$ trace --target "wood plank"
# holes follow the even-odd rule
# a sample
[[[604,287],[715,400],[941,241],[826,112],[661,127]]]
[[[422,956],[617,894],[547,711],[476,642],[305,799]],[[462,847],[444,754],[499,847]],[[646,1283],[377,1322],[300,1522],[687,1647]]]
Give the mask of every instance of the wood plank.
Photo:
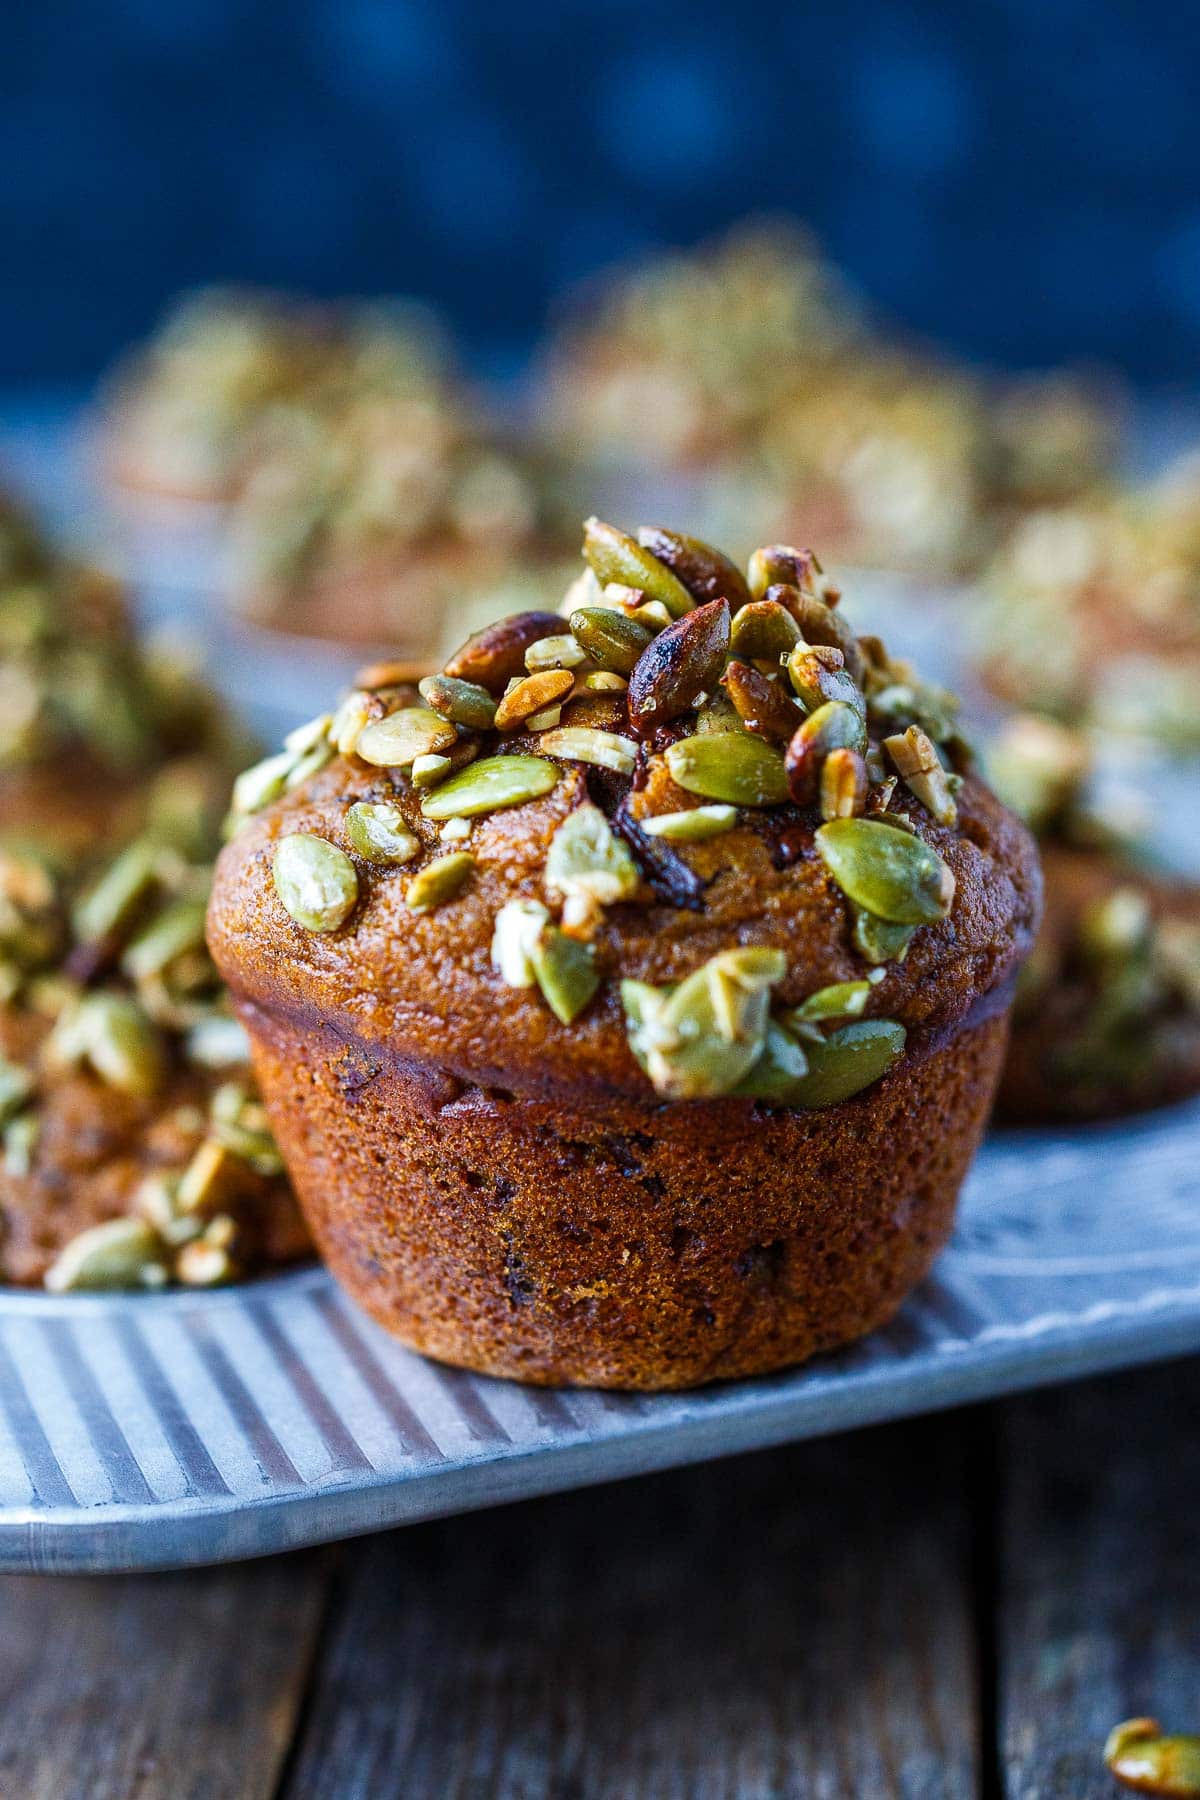
[[[268,1800],[277,1788],[310,1671],[334,1560],[327,1554],[312,1554],[189,1574],[112,1578],[6,1577],[0,1580],[0,1794],[7,1800],[221,1800]]]
[[[454,1800],[783,1800],[966,1800],[977,1793],[976,1672],[971,1609],[969,1508],[963,1474],[962,1427],[952,1418],[778,1451],[395,1533],[358,1546],[287,1789],[293,1800]]]
[[[1118,1790],[1101,1765],[1101,1749],[1109,1728],[1124,1717],[1153,1714],[1171,1730],[1200,1731],[1200,1362],[1187,1362],[1053,1391],[1005,1407],[1002,1433],[1004,1472],[999,1568],[1000,1728],[1008,1800],[1113,1800]]]

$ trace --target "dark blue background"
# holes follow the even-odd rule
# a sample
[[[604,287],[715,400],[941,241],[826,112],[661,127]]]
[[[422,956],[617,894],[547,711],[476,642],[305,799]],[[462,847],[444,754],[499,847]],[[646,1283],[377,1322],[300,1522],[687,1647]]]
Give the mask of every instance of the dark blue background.
[[[481,360],[497,361],[528,342],[561,284],[642,244],[691,240],[754,208],[790,207],[808,218],[861,285],[906,321],[968,352],[1009,366],[1108,357],[1141,379],[1193,383],[1200,347],[1200,26],[1187,0],[921,0],[824,7],[678,0],[563,0],[549,8],[482,0],[118,0],[9,1],[4,19],[0,116],[0,380],[73,380],[96,371],[181,285],[227,276],[333,292],[409,289],[442,303]]]

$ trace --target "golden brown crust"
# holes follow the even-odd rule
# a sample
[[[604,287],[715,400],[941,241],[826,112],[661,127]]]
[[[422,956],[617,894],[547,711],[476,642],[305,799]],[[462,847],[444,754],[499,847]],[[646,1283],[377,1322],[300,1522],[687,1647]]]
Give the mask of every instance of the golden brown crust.
[[[530,1382],[660,1390],[773,1370],[858,1337],[889,1319],[949,1235],[958,1188],[982,1132],[1007,1035],[1003,1014],[960,1028],[942,1047],[908,1056],[874,1088],[824,1112],[775,1110],[739,1100],[669,1105],[616,1093],[574,1104],[465,1082],[435,1064],[390,1057],[337,1024],[290,1021],[243,1004],[274,1129],[322,1253],[341,1283],[375,1317],[411,1345],[442,1360]]]
[[[293,1017],[342,1019],[366,1040],[397,1053],[437,1059],[463,1076],[536,1088],[648,1094],[648,1085],[631,1055],[614,983],[607,980],[596,1003],[569,1027],[558,1023],[534,992],[506,987],[490,963],[493,916],[513,896],[544,899],[543,864],[553,831],[586,793],[583,774],[567,769],[546,798],[475,821],[470,842],[476,873],[454,906],[423,917],[412,914],[402,900],[412,874],[444,849],[411,792],[395,791],[387,774],[340,757],[310,783],[251,821],[221,853],[209,916],[210,943],[219,969],[235,995]],[[826,983],[861,978],[867,970],[849,940],[847,903],[812,847],[814,821],[776,809],[707,843],[677,846],[678,853],[705,883],[702,912],[637,902],[610,908],[594,942],[603,974],[661,983],[676,981],[731,944],[783,946],[790,964],[777,998],[792,1005]],[[889,965],[868,1010],[914,1029],[943,1027],[962,1017],[978,997],[1003,983],[1028,951],[1040,904],[1039,867],[1030,835],[977,780],[968,776],[960,800],[959,831],[944,831],[922,816],[923,834],[950,864],[958,881],[951,920],[919,930],[905,961]],[[420,860],[397,870],[358,864],[361,901],[350,922],[338,932],[313,935],[291,921],[273,889],[270,861],[277,839],[294,831],[316,832],[350,852],[342,823],[348,806],[360,799],[394,799],[425,846]],[[664,811],[670,799],[653,776],[645,793]]]

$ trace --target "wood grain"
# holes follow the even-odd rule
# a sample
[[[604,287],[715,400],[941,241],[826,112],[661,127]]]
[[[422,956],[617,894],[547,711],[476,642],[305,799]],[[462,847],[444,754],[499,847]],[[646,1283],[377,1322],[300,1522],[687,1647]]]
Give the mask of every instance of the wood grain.
[[[1200,1365],[1193,1361],[1048,1392],[1005,1408],[1001,1437],[1006,1491],[999,1518],[999,1703],[1007,1800],[1114,1800],[1119,1792],[1100,1761],[1103,1743],[1110,1726],[1128,1716],[1154,1714],[1171,1730],[1200,1731]]]
[[[784,1800],[964,1800],[978,1791],[968,1512],[958,1433],[941,1421],[804,1446],[397,1533],[359,1545],[287,1790],[291,1800],[542,1800]]]
[[[6,1577],[0,1580],[0,1795],[6,1800],[265,1800],[276,1792],[312,1662],[333,1562],[327,1553],[181,1575],[105,1578]]]

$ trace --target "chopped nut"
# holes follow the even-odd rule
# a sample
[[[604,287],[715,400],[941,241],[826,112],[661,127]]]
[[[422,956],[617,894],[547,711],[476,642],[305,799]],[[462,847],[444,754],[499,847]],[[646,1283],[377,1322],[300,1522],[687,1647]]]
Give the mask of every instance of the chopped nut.
[[[568,633],[539,640],[530,646],[525,655],[525,666],[529,673],[536,673],[554,669],[574,669],[585,660],[585,652],[574,636]]]
[[[828,753],[821,768],[819,790],[820,811],[824,820],[853,817],[863,812],[868,788],[865,760],[858,750],[851,748],[836,748]]]
[[[551,669],[520,678],[511,690],[505,693],[496,708],[494,724],[497,730],[508,731],[516,729],[530,716],[560,700],[574,687],[574,675],[568,669]]]
[[[586,727],[563,727],[543,735],[539,743],[546,753],[564,760],[588,763],[612,769],[619,773],[631,775],[636,764],[637,744],[630,739],[618,734]]]
[[[915,797],[924,805],[938,823],[944,826],[953,826],[957,820],[957,805],[936,747],[920,726],[912,725],[903,733],[884,738],[884,747],[897,771]]]
[[[533,964],[533,950],[542,931],[551,919],[548,909],[538,901],[517,899],[506,903],[495,917],[490,959],[507,986],[520,989],[536,985],[536,976]]]

